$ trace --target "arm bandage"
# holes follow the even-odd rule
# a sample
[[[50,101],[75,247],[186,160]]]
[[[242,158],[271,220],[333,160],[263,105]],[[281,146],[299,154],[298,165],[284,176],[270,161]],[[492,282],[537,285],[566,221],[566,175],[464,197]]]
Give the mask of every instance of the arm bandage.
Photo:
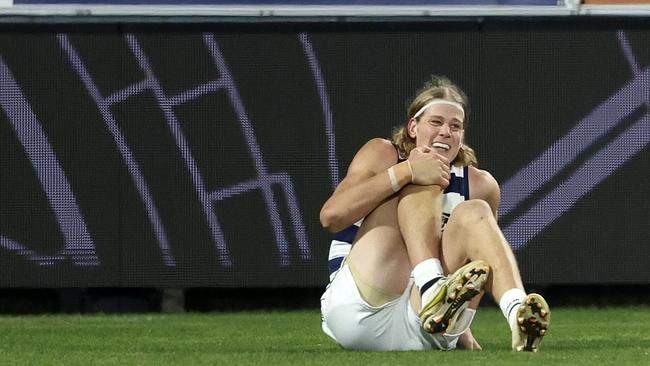
[[[390,182],[392,189],[394,192],[398,192],[401,188],[398,183],[396,175],[394,170],[394,166],[388,169],[388,174],[390,181]]]

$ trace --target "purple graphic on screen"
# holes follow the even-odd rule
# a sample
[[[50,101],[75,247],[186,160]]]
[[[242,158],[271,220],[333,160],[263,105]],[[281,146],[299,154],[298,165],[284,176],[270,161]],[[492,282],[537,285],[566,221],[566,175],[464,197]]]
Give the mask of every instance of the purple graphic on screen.
[[[95,247],[69,182],[42,128],[40,123],[4,61],[0,57],[0,104],[12,126],[31,163],[52,208],[65,242],[65,247],[59,254],[51,256],[39,254],[4,236],[0,236],[0,246],[36,261],[41,265],[53,265],[67,257],[71,258],[74,264],[78,266],[92,266],[100,264],[95,252]]]
[[[640,67],[637,62],[634,54],[628,39],[623,31],[619,30],[617,33],[617,38],[622,49],[626,59],[631,68],[631,70],[636,77],[641,71]]]
[[[512,221],[504,230],[504,234],[514,249],[520,249],[545,228],[567,211],[582,197],[591,191],[596,186],[613,173],[626,161],[647,147],[650,142],[650,115],[645,114],[640,120],[592,156],[568,178],[560,184],[550,193],[525,212]]]
[[[503,197],[501,207],[502,214],[507,214],[528,198],[576,159],[578,155],[617,126],[621,122],[640,107],[648,104],[650,68],[641,70],[636,61],[624,32],[619,31],[617,35],[619,42],[633,73],[633,79],[576,125],[569,133],[554,143],[536,159],[502,185]],[[570,209],[575,203],[623,165],[628,160],[647,147],[650,142],[650,131],[649,116],[646,114],[633,125],[604,147],[594,154],[566,179],[522,214],[514,218],[504,230],[504,234],[515,250],[522,248],[543,230]]]
[[[503,215],[507,215],[521,203],[560,172],[576,158],[582,152],[596,141],[615,128],[618,122],[626,118],[647,101],[644,94],[647,89],[647,83],[650,70],[646,69],[603,103],[597,107],[564,136],[555,142],[545,151],[528,165],[503,184],[501,188],[504,193],[499,212]]]
[[[191,153],[189,145],[171,105],[170,101],[164,94],[162,86],[154,74],[149,61],[136,39],[134,35],[128,34],[124,36],[141,69],[145,72],[146,78],[145,83],[140,84],[145,86],[154,93],[155,98],[162,111],[182,157],[186,164],[189,171],[209,227],[212,238],[216,244],[216,248],[219,254],[220,265],[225,266],[230,266],[232,265],[220,224],[212,208],[208,199],[208,195],[204,184],[204,180]]]
[[[325,81],[323,76],[314,50],[309,36],[305,33],[299,33],[298,37],[302,45],[315,81],[320,98],[321,104],[323,110],[328,150],[328,163],[330,171],[332,190],[335,189],[339,182],[339,175],[338,162],[336,156],[335,129]]]
[[[260,191],[264,202],[279,256],[279,265],[291,265],[289,243],[292,233],[298,247],[299,261],[311,260],[311,250],[292,178],[286,171],[270,172],[255,133],[255,127],[240,96],[236,81],[213,34],[202,34],[203,45],[208,50],[218,74],[218,80],[210,80],[172,96],[165,95],[161,84],[136,36],[127,33],[125,40],[146,78],[104,97],[66,34],[59,34],[57,38],[61,48],[93,99],[124,161],[146,210],[165,265],[176,266],[166,231],[153,196],[135,157],[111,111],[112,107],[144,92],[152,92],[191,177],[221,266],[228,267],[233,265],[221,224],[216,214],[214,205],[252,191]],[[514,216],[504,230],[504,234],[515,250],[522,248],[630,159],[650,145],[650,114],[646,113],[635,121],[629,121],[631,115],[649,103],[650,69],[639,65],[624,32],[619,31],[616,36],[633,75],[632,79],[582,119],[568,132],[502,185],[501,214]],[[94,244],[65,173],[48,141],[39,121],[4,61],[0,57],[0,104],[33,166],[36,175],[51,206],[65,241],[65,248],[53,255],[43,255],[4,235],[0,235],[0,247],[46,266],[54,265],[68,258],[77,266],[99,265]],[[254,163],[255,177],[212,191],[208,189],[174,109],[205,95],[221,91],[226,93],[245,140],[243,144]],[[297,37],[310,68],[321,103],[327,147],[327,160],[333,189],[339,182],[339,173],[335,145],[335,126],[324,77],[308,33],[298,33]],[[609,134],[626,119],[632,125],[592,155],[560,182],[557,177],[594,143]],[[529,202],[541,188],[557,181],[557,185],[536,202]],[[285,200],[290,228],[285,228],[281,216],[280,199]],[[276,186],[282,190],[283,198],[276,197],[273,190]]]
[[[219,264],[226,267],[233,266],[225,238],[219,221],[212,205],[219,201],[254,190],[261,190],[267,209],[269,219],[272,225],[281,265],[285,266],[291,263],[288,247],[288,239],[283,226],[279,208],[273,193],[273,186],[279,186],[284,193],[292,227],[300,252],[300,260],[310,260],[311,254],[306,229],[302,221],[299,205],[290,176],[284,172],[270,173],[268,169],[256,139],[252,123],[249,119],[240,97],[233,77],[212,34],[203,34],[203,41],[211,56],[218,71],[219,79],[209,81],[173,96],[166,96],[161,85],[154,73],[147,56],[134,35],[130,34],[125,35],[125,39],[139,66],[145,74],[147,78],[105,97],[101,96],[99,91],[83,62],[66,36],[62,33],[58,38],[71,63],[94,99],[126,162],[146,208],[167,265],[174,266],[175,262],[171,255],[163,224],[147,184],[134,157],[110,111],[110,107],[146,91],[152,91],[189,172],[201,204],[216,249],[219,255]],[[257,178],[212,192],[207,191],[204,179],[197,165],[177,117],[174,108],[204,95],[222,90],[227,93],[246,141],[246,145],[255,163]]]
[[[301,260],[307,260],[311,258],[311,250],[307,238],[306,229],[303,224],[297,198],[289,175],[285,173],[269,174],[268,170],[259,146],[257,142],[252,124],[246,112],[236,87],[235,81],[212,34],[206,33],[203,37],[204,42],[226,86],[226,90],[243,132],[249,151],[254,161],[257,174],[256,184],[251,185],[244,182],[222,190],[232,192],[243,193],[252,188],[261,190],[268,210],[269,217],[273,227],[280,256],[280,264],[284,266],[290,264],[287,241],[282,224],[278,207],[273,196],[272,185],[277,184],[281,187],[286,198],[292,225],[300,251]],[[216,192],[212,195],[217,202],[223,194]]]
[[[96,104],[99,111],[103,118],[105,123],[115,142],[117,147],[125,162],[131,176],[145,207],[155,235],[159,244],[163,261],[168,266],[175,266],[175,261],[171,253],[165,229],[147,183],[130,148],[129,148],[116,120],[110,111],[112,103],[111,98],[104,98],[101,94],[92,77],[87,70],[82,60],[74,48],[65,34],[59,34],[57,38],[61,47],[67,55],[70,63],[81,79]],[[132,89],[138,89],[143,86],[139,85],[129,89],[129,93]]]

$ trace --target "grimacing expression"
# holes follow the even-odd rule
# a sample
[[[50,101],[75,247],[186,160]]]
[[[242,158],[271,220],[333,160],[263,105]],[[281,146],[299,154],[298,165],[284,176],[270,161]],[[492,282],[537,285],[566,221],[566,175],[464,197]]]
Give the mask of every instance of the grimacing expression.
[[[447,103],[441,102],[428,106],[419,117],[418,120],[411,118],[408,124],[408,133],[410,137],[415,139],[416,147],[427,146],[433,148],[435,151],[449,159],[450,162],[454,160],[458,153],[464,137],[464,111],[461,105],[456,103]]]

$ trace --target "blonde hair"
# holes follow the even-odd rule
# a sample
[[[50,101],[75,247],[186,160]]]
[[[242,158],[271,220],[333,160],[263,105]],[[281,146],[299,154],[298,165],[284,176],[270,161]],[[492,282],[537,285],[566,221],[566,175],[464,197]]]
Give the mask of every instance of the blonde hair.
[[[462,105],[465,115],[464,128],[466,128],[469,114],[468,99],[464,92],[450,80],[443,76],[432,75],[430,80],[425,83],[422,89],[420,89],[408,108],[407,122],[424,106],[433,99],[444,99],[456,102]],[[415,139],[409,136],[406,125],[395,129],[392,135],[392,142],[397,148],[400,156],[407,157],[412,149],[416,147]],[[453,165],[468,166],[477,166],[478,162],[474,150],[463,143],[460,147],[459,152],[452,162]],[[420,117],[416,117],[418,123]]]

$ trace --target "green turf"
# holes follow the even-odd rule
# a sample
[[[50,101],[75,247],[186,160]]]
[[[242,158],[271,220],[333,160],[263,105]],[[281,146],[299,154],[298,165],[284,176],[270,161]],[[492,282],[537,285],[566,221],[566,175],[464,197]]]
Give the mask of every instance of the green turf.
[[[0,316],[0,364],[67,365],[226,365],[237,364],[260,365],[301,365],[305,364],[328,365],[466,365],[650,365],[650,309],[641,307],[632,308],[584,309],[563,308],[555,309],[551,328],[538,354],[522,354],[509,351],[510,337],[500,312],[495,308],[480,309],[473,327],[474,334],[483,347],[483,351],[362,352],[343,351],[320,332],[318,311],[223,313],[169,315],[96,315]]]

